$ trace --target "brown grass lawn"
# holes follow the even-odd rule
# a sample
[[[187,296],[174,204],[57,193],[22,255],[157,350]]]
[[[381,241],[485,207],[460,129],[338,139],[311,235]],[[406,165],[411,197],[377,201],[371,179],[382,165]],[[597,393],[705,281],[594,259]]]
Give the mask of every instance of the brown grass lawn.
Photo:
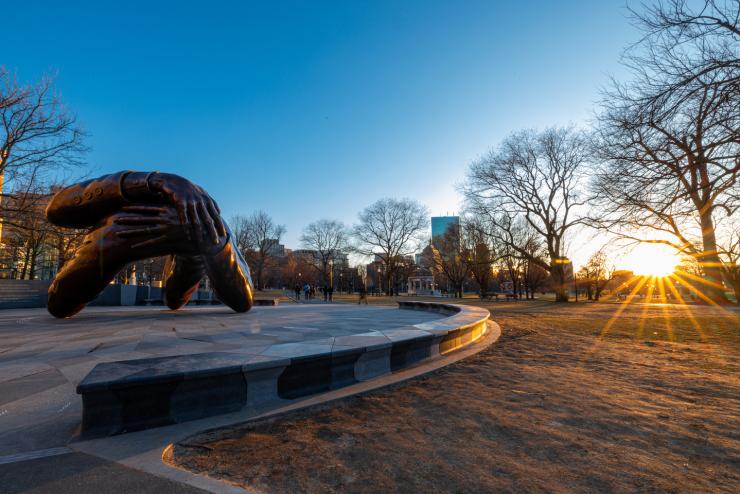
[[[172,462],[183,468],[210,475],[258,492],[722,492],[740,492],[740,324],[737,312],[701,307],[521,302],[487,304],[504,333],[497,343],[477,355],[410,382],[327,406],[197,436],[175,446]],[[608,320],[621,308],[622,314],[608,327]]]

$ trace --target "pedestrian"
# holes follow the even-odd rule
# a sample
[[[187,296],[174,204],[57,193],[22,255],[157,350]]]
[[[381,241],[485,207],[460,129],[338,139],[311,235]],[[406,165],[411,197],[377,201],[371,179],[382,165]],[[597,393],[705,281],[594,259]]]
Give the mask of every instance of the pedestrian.
[[[307,283],[306,283],[303,288],[304,292],[304,296],[306,301],[308,301],[310,297],[310,285]]]
[[[366,305],[368,304],[367,295],[367,290],[365,286],[361,285],[359,289],[359,295],[358,304],[363,304],[363,300]]]
[[[329,299],[329,290],[326,284],[323,286],[323,290],[324,302],[327,302]]]
[[[331,302],[333,301],[333,286],[329,286],[328,289],[328,301]]]
[[[296,282],[294,289],[296,302],[300,300],[300,296],[301,288],[299,284],[297,283]]]

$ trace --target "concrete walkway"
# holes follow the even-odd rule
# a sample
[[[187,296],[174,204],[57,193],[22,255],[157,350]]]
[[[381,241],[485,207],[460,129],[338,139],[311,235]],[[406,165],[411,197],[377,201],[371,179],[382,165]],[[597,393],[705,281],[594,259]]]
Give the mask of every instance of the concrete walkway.
[[[123,466],[117,463],[87,454],[73,452],[64,454],[50,456],[19,462],[0,464],[0,484],[3,494],[31,493],[40,494],[106,494],[139,493],[164,494],[170,493],[201,494],[207,491]]]

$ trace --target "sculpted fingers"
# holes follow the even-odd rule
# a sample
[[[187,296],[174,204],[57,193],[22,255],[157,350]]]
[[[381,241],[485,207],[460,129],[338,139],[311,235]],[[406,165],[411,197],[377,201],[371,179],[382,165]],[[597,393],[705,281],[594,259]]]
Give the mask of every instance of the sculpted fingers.
[[[176,205],[178,216],[181,224],[187,226],[189,223],[189,219],[188,215],[187,206],[185,202],[179,200]],[[188,236],[190,236],[189,229],[185,229],[188,231]]]
[[[136,213],[157,215],[162,214],[168,212],[168,207],[156,206],[134,205],[129,206],[125,206],[121,208],[122,211],[127,212]]]
[[[211,217],[213,219],[217,231],[220,236],[225,236],[226,234],[225,228],[222,220],[220,216],[220,212],[217,205],[214,200],[209,197],[209,199],[207,202],[207,207]]]
[[[143,247],[150,246],[163,243],[167,241],[167,236],[164,235],[143,241],[131,246],[135,249]]]
[[[187,207],[186,209],[190,227],[189,230],[195,233],[197,239],[197,234],[200,229],[200,219],[199,219],[195,202],[191,201],[187,203]]]
[[[121,225],[134,225],[157,224],[167,224],[167,219],[162,217],[156,216],[124,216],[115,219],[114,223]]]
[[[142,236],[157,234],[165,232],[170,228],[166,225],[156,225],[158,226],[153,226],[138,228],[134,228],[120,231],[116,232],[116,236],[120,238],[126,238]]]
[[[218,233],[211,217],[207,212],[205,204],[201,201],[198,205],[198,211],[202,221],[210,237],[214,244],[218,244]]]

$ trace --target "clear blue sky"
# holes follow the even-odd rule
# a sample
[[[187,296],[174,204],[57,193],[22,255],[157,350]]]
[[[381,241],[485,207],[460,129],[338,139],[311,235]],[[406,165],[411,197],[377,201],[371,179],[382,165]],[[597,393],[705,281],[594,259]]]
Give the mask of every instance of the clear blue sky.
[[[625,0],[573,1],[412,1],[271,2],[260,5],[243,2],[7,2],[3,7],[4,22],[0,34],[0,62],[28,82],[50,69],[58,72],[57,88],[90,134],[89,164],[97,175],[123,169],[156,169],[182,174],[205,187],[218,200],[225,217],[262,208],[287,227],[286,245],[296,248],[302,227],[321,217],[353,223],[359,210],[382,196],[412,197],[427,205],[434,215],[460,210],[456,185],[463,180],[467,164],[517,128],[584,123],[591,117],[593,105],[609,74],[620,74],[619,54],[636,36],[626,17]]]

